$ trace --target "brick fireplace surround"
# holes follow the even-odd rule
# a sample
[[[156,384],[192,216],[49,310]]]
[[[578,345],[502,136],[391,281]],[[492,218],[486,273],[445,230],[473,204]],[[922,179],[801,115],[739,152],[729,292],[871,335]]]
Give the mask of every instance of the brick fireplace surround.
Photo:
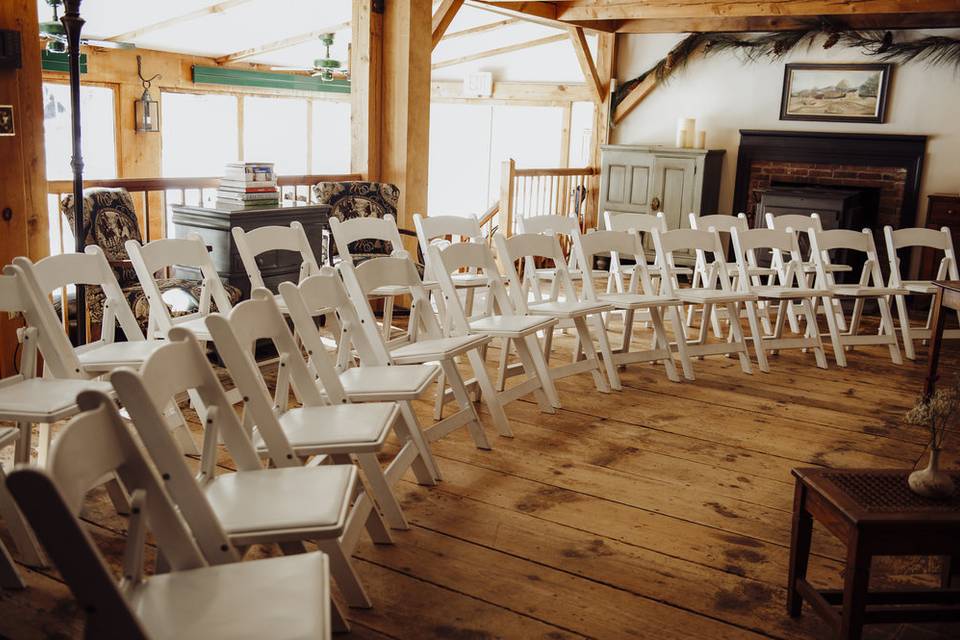
[[[888,224],[896,228],[915,226],[920,179],[925,152],[926,136],[918,136],[741,130],[741,143],[738,156],[733,210],[746,212],[755,226],[761,226],[753,219],[757,203],[756,190],[776,185],[794,185],[839,186],[875,190],[878,195],[875,229]]]

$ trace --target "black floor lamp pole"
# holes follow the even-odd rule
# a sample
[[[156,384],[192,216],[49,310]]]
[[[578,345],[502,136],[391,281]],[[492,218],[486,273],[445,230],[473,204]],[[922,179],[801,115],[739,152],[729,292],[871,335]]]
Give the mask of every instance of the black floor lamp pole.
[[[85,22],[79,15],[81,0],[65,0],[65,14],[60,18],[67,34],[68,46],[69,80],[71,98],[72,154],[71,165],[73,172],[73,183],[75,246],[76,252],[83,253],[86,234],[83,212],[84,205],[83,196],[83,163],[81,147],[80,88],[80,33]],[[86,305],[85,286],[78,284],[76,288],[76,321],[75,344],[80,345],[86,342]]]

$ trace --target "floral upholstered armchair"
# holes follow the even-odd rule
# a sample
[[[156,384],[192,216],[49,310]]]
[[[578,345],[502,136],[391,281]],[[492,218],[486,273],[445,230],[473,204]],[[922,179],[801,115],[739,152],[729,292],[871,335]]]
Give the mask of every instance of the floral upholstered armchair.
[[[142,330],[146,329],[149,312],[149,305],[123,244],[130,239],[143,242],[133,201],[129,193],[123,188],[91,188],[84,191],[83,214],[86,233],[83,246],[96,245],[102,249],[113,270],[129,304]],[[163,296],[174,315],[181,315],[195,311],[199,303],[202,282],[193,280],[168,278],[158,281]],[[100,324],[102,320],[104,296],[99,287],[89,287],[87,293],[87,311],[91,324]],[[71,228],[75,233],[74,206],[73,194],[65,195],[60,204],[61,214],[65,216]],[[224,284],[232,303],[239,301],[241,294],[240,289]]]
[[[313,196],[317,203],[331,206],[330,217],[345,221],[360,217],[371,217],[382,218],[388,214],[393,215],[396,220],[400,190],[394,185],[386,183],[356,181],[358,182],[320,182],[313,186]],[[373,239],[363,239],[350,244],[350,252],[356,262],[375,257],[389,255],[393,250],[390,242]],[[331,263],[338,261],[336,248],[331,238],[324,244]],[[399,232],[403,235],[416,236],[415,232],[400,228]],[[422,258],[418,250],[417,264],[422,276]]]

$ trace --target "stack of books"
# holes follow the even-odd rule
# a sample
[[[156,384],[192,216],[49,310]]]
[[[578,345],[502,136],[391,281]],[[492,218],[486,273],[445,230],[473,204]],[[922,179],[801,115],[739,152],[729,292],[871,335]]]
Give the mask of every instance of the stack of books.
[[[274,206],[279,204],[279,195],[273,163],[251,162],[234,162],[227,164],[217,194],[217,203],[233,206]]]

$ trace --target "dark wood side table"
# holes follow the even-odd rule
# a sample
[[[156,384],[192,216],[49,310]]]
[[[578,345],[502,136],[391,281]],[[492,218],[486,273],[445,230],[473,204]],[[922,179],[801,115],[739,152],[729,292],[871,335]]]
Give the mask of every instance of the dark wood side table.
[[[804,600],[835,629],[838,638],[859,638],[865,623],[960,621],[960,589],[945,587],[937,589],[868,592],[871,558],[880,555],[930,555],[960,557],[960,491],[948,500],[931,500],[913,494],[906,485],[908,470],[867,470],[793,469],[796,480],[787,601],[788,614],[793,617],[800,615]],[[847,545],[843,590],[816,590],[806,579],[814,519]],[[960,488],[959,471],[954,478]]]
[[[928,397],[933,393],[938,376],[937,372],[946,315],[942,310],[949,309],[960,311],[960,281],[933,281],[937,290],[933,303],[931,322],[932,333],[929,347],[928,370],[924,390],[924,397]]]
[[[211,248],[211,257],[218,272],[228,283],[241,289],[245,298],[250,295],[250,283],[236,248],[231,230],[236,225],[247,231],[269,225],[289,226],[292,221],[301,221],[317,260],[322,264],[327,263],[329,252],[324,240],[324,231],[329,229],[330,206],[294,201],[284,201],[277,205],[270,205],[262,207],[242,207],[225,205],[205,206],[171,206],[176,238],[186,237],[190,232],[197,232]],[[265,285],[276,293],[280,281],[297,281],[301,260],[299,255],[284,251],[270,251],[259,256],[258,260]]]

